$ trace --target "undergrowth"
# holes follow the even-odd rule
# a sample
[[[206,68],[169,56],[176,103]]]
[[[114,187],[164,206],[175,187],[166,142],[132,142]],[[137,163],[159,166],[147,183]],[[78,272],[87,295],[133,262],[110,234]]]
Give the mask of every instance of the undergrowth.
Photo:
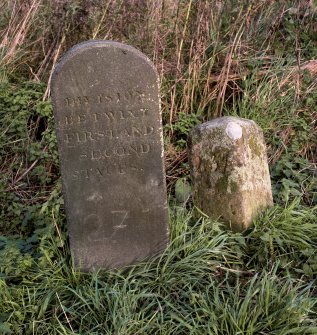
[[[2,271],[0,313],[2,320],[1,329],[8,334],[244,334],[317,334],[316,314],[317,310],[314,283],[316,264],[315,252],[317,233],[313,219],[317,213],[317,208],[298,208],[297,203],[285,208],[277,207],[265,213],[256,225],[255,229],[245,234],[227,232],[219,223],[206,220],[195,221],[189,211],[180,207],[172,207],[170,211],[171,243],[162,255],[141,264],[115,272],[101,271],[90,274],[74,272],[64,233],[60,235],[55,231],[42,237],[36,249],[38,259],[32,259],[30,252],[8,243],[1,251],[0,271]]]
[[[316,5],[314,1],[155,1],[132,0],[82,1],[11,0],[0,3],[0,286],[0,334],[233,334],[317,334],[316,308],[317,240],[317,173],[316,78],[317,70]],[[75,271],[69,251],[59,173],[59,165],[49,88],[51,73],[59,57],[73,45],[86,39],[110,39],[130,44],[139,49],[152,59],[160,75],[165,147],[165,163],[170,200],[170,219],[171,243],[162,255],[132,267],[116,271],[103,271],[87,274]],[[190,129],[200,123],[222,115],[235,115],[256,121],[263,129],[267,147],[275,206],[258,218],[250,229],[241,234],[228,231],[218,222],[194,219],[191,213],[189,168],[187,163],[186,140]],[[174,197],[183,206],[176,207]]]

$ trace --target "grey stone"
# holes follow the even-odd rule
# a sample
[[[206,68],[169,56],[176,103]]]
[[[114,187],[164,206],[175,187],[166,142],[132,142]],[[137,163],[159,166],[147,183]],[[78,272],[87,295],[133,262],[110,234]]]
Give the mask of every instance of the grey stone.
[[[168,217],[163,152],[163,144],[158,75],[151,61],[142,53],[130,46],[110,41],[88,41],[74,47],[61,59],[52,76],[51,89],[61,166],[64,198],[71,249],[76,266],[83,270],[103,268],[117,268],[132,264],[158,253],[165,248],[168,242]]]
[[[196,207],[211,218],[215,220],[219,219],[223,221],[234,231],[242,231],[248,227],[259,213],[273,204],[270,178],[267,160],[265,144],[262,131],[253,121],[234,117],[222,117],[202,124],[192,130],[189,137],[188,151],[193,187],[193,200]]]

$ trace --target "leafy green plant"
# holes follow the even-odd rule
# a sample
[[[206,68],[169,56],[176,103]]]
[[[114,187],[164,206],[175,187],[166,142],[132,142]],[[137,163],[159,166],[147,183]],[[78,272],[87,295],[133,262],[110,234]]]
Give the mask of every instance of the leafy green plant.
[[[58,158],[55,134],[53,130],[53,122],[51,103],[42,101],[45,85],[29,82],[18,85],[14,85],[4,81],[0,86],[0,115],[2,122],[2,129],[0,139],[1,163],[0,192],[0,243],[0,273],[9,280],[19,281],[26,270],[34,266],[35,262],[39,262],[46,251],[39,248],[47,238],[52,238],[56,233],[53,218],[58,219],[61,215],[60,206],[63,202],[61,196],[60,185],[56,184],[59,175],[58,170]]]
[[[273,193],[276,201],[280,203],[288,202],[295,197],[302,197],[305,202],[311,205],[317,205],[317,180],[311,169],[311,164],[304,158],[289,155],[291,154],[284,154],[281,158],[272,168],[271,172]]]
[[[9,0],[1,3],[0,32],[0,160],[0,333],[9,334],[194,334],[234,335],[239,334],[316,334],[316,230],[316,64],[314,60],[316,52],[315,6],[312,1],[268,1],[257,2],[193,1],[165,2],[159,7],[155,1],[60,1],[54,2],[33,0],[25,2]],[[153,60],[161,78],[161,90],[166,152],[167,175],[176,185],[175,193],[180,204],[188,198],[190,189],[187,183],[186,142],[188,133],[197,123],[222,115],[236,115],[254,120],[262,127],[266,139],[276,206],[259,217],[245,234],[234,234],[223,229],[221,223],[195,219],[185,206],[170,207],[171,244],[161,255],[126,269],[83,274],[74,269],[65,232],[65,221],[51,105],[47,100],[48,92],[46,83],[57,60],[65,50],[79,42],[91,38],[104,38],[126,42],[139,48]]]
[[[186,148],[187,142],[187,138],[190,130],[200,123],[200,117],[195,114],[187,114],[179,111],[178,116],[178,120],[172,126],[167,124],[166,124],[164,128],[166,133],[168,132],[172,132],[173,136],[173,141],[175,145],[178,150],[182,150]]]

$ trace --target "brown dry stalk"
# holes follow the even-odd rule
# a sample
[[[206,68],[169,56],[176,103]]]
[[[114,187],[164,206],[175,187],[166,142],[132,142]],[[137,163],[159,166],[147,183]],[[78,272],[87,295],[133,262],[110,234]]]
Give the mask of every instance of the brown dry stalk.
[[[268,159],[270,165],[274,165],[280,158],[290,140],[289,137],[290,133],[292,132],[292,128],[291,127],[287,127],[280,135],[280,145],[277,149]]]
[[[221,115],[225,99],[225,95],[228,83],[228,79],[232,65],[233,61],[233,57],[240,43],[242,35],[244,31],[244,26],[242,23],[234,37],[229,53],[226,56],[224,65],[221,71],[220,78],[220,80],[218,84],[218,93],[219,91],[217,98],[215,115],[219,117]],[[249,15],[249,11],[246,15],[247,19]]]
[[[190,0],[187,9],[184,27],[183,28],[182,35],[178,49],[177,56],[177,63],[176,67],[177,73],[181,73],[180,65],[181,63],[181,58],[183,47],[184,40],[187,27],[192,4],[192,0]],[[169,121],[171,126],[173,121],[174,107],[176,94],[176,90],[178,81],[176,79],[172,92],[171,97],[170,116]]]
[[[111,0],[109,1],[108,1],[105,7],[104,7],[102,15],[98,23],[94,28],[92,34],[92,39],[96,39],[96,38],[99,33],[101,29],[101,27],[104,21],[108,11],[108,9],[110,5],[112,0]]]
[[[61,40],[57,48],[56,50],[55,48],[55,54],[53,60],[51,69],[50,73],[46,90],[43,96],[43,101],[45,101],[50,95],[50,85],[53,72],[62,48],[62,46],[64,43],[66,37],[63,35]]]
[[[39,160],[40,159],[36,159],[22,174],[18,176],[18,175],[20,168],[18,170],[16,174],[16,179],[15,177],[13,181],[12,180],[12,184],[4,191],[9,191],[15,188],[16,188],[17,183],[25,177],[37,164]],[[43,153],[44,152],[47,150],[47,146],[46,145],[43,149]]]
[[[289,68],[289,69],[284,76],[278,83],[280,89],[295,79],[296,80],[299,73],[299,66],[294,66]],[[317,76],[317,60],[310,60],[300,64],[300,70],[301,74],[306,69],[312,77]],[[236,81],[245,77],[253,73],[250,71],[244,71],[240,73],[228,74],[226,78],[227,82],[232,81]],[[258,80],[270,73],[269,69],[257,71],[255,75]],[[223,75],[221,74],[219,75],[210,75],[209,80],[211,82],[221,82],[223,79]],[[311,84],[308,89],[312,90],[315,86],[311,87]]]
[[[14,6],[10,20],[6,29],[3,34],[2,41],[0,44],[0,52],[4,54],[2,58],[3,65],[7,65],[12,62],[16,56],[18,48],[23,44],[27,37],[28,31],[32,24],[32,20],[36,14],[40,6],[41,0],[34,0],[29,4],[24,3],[26,2],[21,1],[19,6]]]
[[[56,291],[56,295],[58,299],[59,303],[61,307],[66,320],[72,332],[74,333],[74,331],[70,322],[70,319],[69,319],[63,306],[59,296],[57,292]]]

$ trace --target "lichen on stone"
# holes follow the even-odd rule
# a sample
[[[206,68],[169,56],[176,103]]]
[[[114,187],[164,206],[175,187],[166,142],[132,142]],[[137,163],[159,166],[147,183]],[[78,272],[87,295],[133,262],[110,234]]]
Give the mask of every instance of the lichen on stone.
[[[262,131],[253,121],[234,117],[222,117],[208,122],[195,128],[190,134],[189,157],[193,187],[193,202],[204,213],[216,220],[220,218],[232,229],[239,231],[247,228],[255,217],[264,209],[272,205],[272,197],[270,180],[265,147]]]
[[[252,154],[257,155],[255,156],[261,157],[263,150],[259,144],[258,145],[258,141],[254,135],[251,135],[249,141],[249,146],[251,150]]]

